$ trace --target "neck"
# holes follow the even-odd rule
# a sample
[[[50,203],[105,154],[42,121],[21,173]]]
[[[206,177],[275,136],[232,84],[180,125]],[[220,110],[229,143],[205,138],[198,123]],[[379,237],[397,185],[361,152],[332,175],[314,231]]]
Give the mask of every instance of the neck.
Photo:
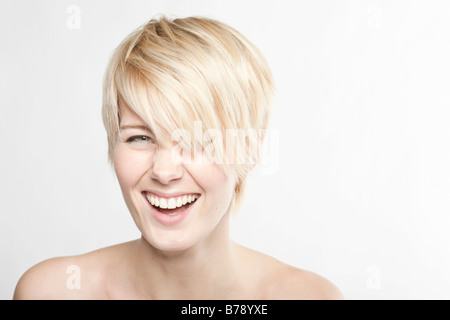
[[[229,221],[221,221],[217,227],[204,239],[192,246],[182,251],[168,252],[162,251],[154,247],[142,237],[138,242],[138,259],[137,263],[139,270],[140,285],[144,295],[159,299],[200,299],[223,298],[238,284],[237,277],[238,271],[237,246],[229,239]],[[222,218],[228,220],[228,214]]]

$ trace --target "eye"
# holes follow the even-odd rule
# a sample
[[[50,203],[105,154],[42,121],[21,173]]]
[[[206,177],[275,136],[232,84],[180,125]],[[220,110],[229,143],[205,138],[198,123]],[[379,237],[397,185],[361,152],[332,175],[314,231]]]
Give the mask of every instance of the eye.
[[[135,135],[137,136],[132,136],[128,138],[127,138],[126,142],[129,143],[153,143],[153,141],[150,137],[143,135]]]

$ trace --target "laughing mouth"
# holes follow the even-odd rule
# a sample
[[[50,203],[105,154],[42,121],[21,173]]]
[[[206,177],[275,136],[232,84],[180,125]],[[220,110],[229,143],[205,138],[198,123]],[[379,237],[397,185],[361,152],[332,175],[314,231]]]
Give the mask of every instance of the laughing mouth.
[[[150,193],[146,191],[145,196],[148,201],[154,208],[160,212],[171,215],[175,214],[186,209],[196,202],[200,195],[198,194],[186,194],[181,196],[169,198],[160,197]]]

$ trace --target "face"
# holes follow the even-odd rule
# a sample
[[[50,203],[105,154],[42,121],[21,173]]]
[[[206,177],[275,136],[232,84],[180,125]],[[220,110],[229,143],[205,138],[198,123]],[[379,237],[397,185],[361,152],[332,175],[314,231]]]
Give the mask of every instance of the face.
[[[120,133],[114,153],[114,165],[117,177],[126,203],[137,226],[146,240],[153,246],[164,251],[170,251],[183,250],[203,240],[213,232],[217,233],[226,228],[227,220],[222,218],[227,215],[235,184],[234,175],[226,175],[218,166],[201,155],[195,155],[193,163],[190,156],[188,161],[176,142],[163,146],[156,145],[151,131],[140,117],[126,106],[121,106]]]

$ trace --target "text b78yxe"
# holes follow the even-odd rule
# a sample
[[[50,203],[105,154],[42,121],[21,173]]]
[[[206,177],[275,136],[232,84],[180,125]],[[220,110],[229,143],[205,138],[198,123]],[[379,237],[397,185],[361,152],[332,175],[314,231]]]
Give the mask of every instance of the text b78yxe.
[[[238,314],[242,315],[247,314],[257,314],[266,315],[267,313],[267,305],[241,305],[235,304],[237,305],[226,305],[226,314]]]

